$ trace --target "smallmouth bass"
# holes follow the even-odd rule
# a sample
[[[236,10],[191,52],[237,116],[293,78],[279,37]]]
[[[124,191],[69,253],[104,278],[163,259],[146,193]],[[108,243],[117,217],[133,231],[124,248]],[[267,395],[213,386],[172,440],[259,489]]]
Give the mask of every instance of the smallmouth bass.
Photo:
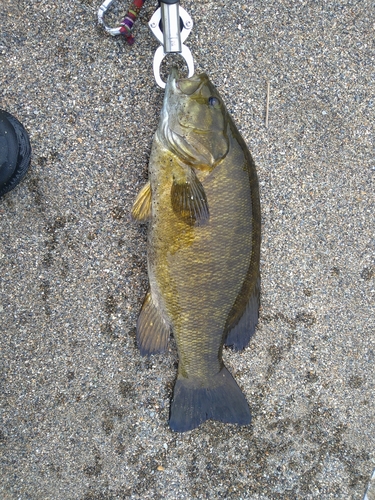
[[[243,425],[249,424],[251,419],[249,407],[241,390],[223,363],[222,352],[224,344],[240,351],[246,346],[255,330],[258,319],[260,288],[260,235],[261,229],[259,191],[255,165],[245,144],[216,89],[206,74],[196,75],[190,78],[179,78],[177,68],[172,68],[167,83],[159,124],[154,137],[149,164],[149,180],[137,196],[132,209],[132,218],[142,222],[149,221],[148,238],[148,271],[150,286],[139,316],[137,326],[137,341],[142,356],[165,351],[171,330],[176,340],[179,360],[178,373],[171,404],[169,425],[173,431],[182,432],[193,429],[208,419]]]

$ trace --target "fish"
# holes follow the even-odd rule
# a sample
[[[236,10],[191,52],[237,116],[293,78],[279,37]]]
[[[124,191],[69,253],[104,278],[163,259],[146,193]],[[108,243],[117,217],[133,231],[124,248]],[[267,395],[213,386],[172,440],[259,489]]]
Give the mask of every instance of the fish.
[[[222,355],[224,346],[240,351],[246,347],[255,331],[258,320],[260,304],[260,259],[261,217],[258,179],[255,164],[247,147],[216,88],[205,72],[188,78],[180,77],[175,66],[169,72],[159,123],[153,139],[149,162],[149,179],[136,197],[131,213],[133,220],[148,223],[147,250],[147,265],[150,288],[146,295],[138,318],[136,339],[142,357],[166,351],[171,332],[175,338],[178,354],[178,371],[170,407],[169,425],[172,431],[185,432],[194,429],[208,419],[246,426],[251,422],[250,409],[244,394],[224,364]]]

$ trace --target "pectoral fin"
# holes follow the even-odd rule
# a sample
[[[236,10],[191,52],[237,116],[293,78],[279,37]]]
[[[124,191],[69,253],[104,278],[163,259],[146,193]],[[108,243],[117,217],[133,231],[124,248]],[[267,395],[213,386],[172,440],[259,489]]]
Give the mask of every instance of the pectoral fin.
[[[160,353],[165,351],[168,343],[170,332],[169,326],[164,321],[152,300],[151,294],[149,291],[146,296],[138,319],[137,328],[137,342],[142,356],[148,356],[152,354]]]
[[[152,197],[150,181],[148,181],[143,187],[138,194],[134,203],[131,211],[131,215],[133,219],[139,222],[146,222],[150,219],[151,215],[151,201]]]
[[[201,224],[208,220],[209,216],[209,209],[206,194],[201,183],[193,170],[191,170],[191,173],[188,178],[174,178],[171,190],[171,197],[172,207],[176,215],[192,225],[196,223]]]

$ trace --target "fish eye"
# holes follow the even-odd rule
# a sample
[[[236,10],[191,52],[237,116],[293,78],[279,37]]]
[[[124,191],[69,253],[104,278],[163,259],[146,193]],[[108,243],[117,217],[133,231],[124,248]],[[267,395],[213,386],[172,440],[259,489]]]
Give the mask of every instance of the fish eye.
[[[209,105],[214,107],[220,104],[219,99],[215,98],[217,97],[212,96],[210,98],[209,96],[208,103]]]

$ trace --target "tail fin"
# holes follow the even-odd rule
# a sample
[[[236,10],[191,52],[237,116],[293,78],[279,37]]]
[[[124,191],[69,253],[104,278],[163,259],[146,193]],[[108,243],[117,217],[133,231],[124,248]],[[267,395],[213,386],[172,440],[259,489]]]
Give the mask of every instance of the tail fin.
[[[184,432],[192,429],[198,426],[206,420],[211,419],[227,423],[242,425],[250,424],[251,418],[249,407],[244,395],[234,379],[227,369],[224,366],[219,373],[213,377],[209,387],[199,387],[197,380],[190,380],[179,375],[175,385],[173,398],[171,404],[169,425],[172,430],[178,432]]]

